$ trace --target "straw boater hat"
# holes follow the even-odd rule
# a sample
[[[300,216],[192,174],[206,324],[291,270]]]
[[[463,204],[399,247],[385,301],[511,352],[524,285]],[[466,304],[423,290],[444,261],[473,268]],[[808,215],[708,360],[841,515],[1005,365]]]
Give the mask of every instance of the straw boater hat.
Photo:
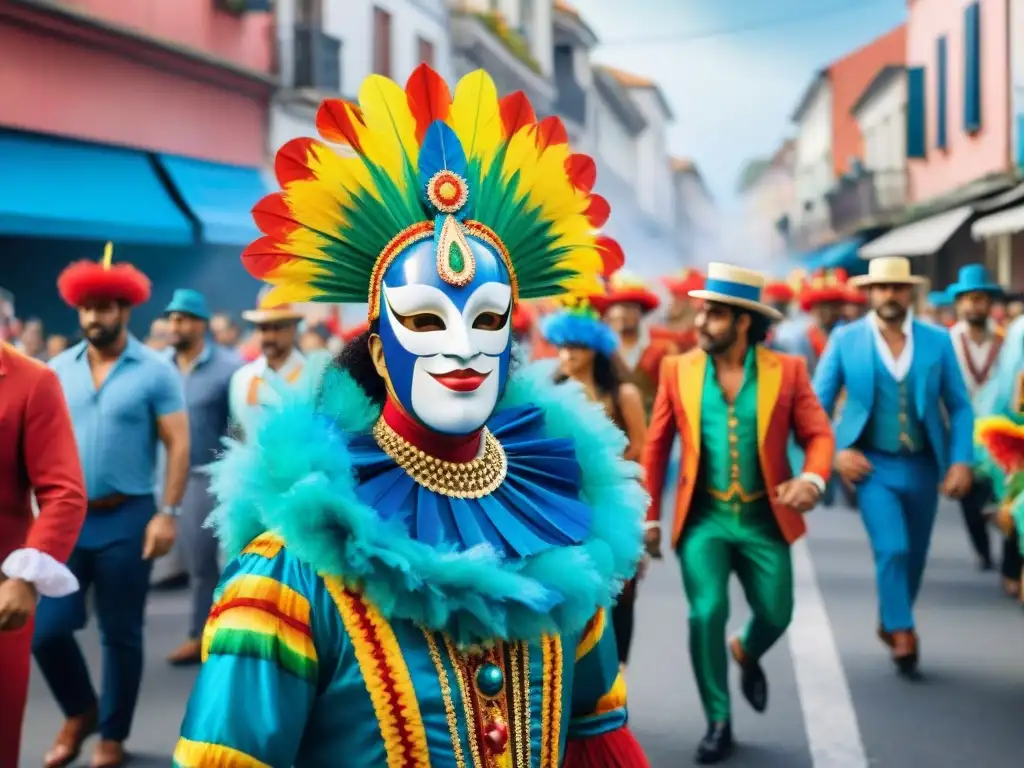
[[[762,295],[765,284],[765,277],[758,272],[722,263],[709,263],[704,289],[690,291],[689,297],[735,306],[756,312],[774,321],[782,320],[783,314],[763,302]]]
[[[270,289],[264,287],[259,296],[257,309],[242,312],[243,319],[255,325],[291,321],[298,322],[303,319],[303,315],[289,304],[276,304],[271,307],[265,305]]]
[[[911,264],[909,259],[905,257],[878,257],[869,261],[869,274],[850,278],[849,285],[859,288],[869,287],[873,285],[918,285],[924,282],[924,279],[911,273]]]

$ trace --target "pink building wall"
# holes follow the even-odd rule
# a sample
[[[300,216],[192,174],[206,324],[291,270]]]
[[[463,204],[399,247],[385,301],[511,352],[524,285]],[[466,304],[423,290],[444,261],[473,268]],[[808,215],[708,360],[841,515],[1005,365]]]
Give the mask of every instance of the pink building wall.
[[[24,14],[9,20],[0,8],[0,126],[194,157],[225,163],[254,166],[265,163],[270,86],[136,42],[79,27],[69,20]],[[243,67],[267,71],[273,56],[268,19],[242,20],[215,10],[213,0],[80,0],[74,3],[96,16],[118,13],[116,21],[229,60]],[[161,29],[150,29],[142,25],[159,24]]]
[[[980,3],[982,104],[981,130],[973,135],[963,131],[964,98],[964,13],[971,0],[910,0],[908,4],[909,18],[907,26],[907,67],[924,66],[926,83],[927,155],[925,159],[908,159],[908,170],[911,202],[917,203],[945,194],[981,177],[1011,170],[1010,137],[1010,78],[1006,27],[1008,19],[1007,0],[984,0]],[[937,149],[937,40],[945,34],[947,41],[947,149]]]

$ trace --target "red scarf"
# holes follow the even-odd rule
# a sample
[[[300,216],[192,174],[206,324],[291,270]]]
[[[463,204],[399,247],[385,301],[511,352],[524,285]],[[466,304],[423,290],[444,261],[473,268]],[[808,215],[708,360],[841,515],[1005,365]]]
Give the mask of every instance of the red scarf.
[[[1002,340],[999,336],[993,335],[988,355],[980,372],[976,367],[970,349],[970,345],[966,333],[960,333],[960,340],[961,346],[966,367],[977,387],[983,386],[986,382],[1000,351]]]

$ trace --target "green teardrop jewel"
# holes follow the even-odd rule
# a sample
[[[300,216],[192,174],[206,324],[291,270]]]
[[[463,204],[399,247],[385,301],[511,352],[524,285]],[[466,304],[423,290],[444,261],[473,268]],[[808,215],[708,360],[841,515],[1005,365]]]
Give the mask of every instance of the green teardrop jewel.
[[[449,266],[454,273],[458,274],[462,273],[465,268],[465,259],[457,242],[453,242],[449,244],[448,261]]]

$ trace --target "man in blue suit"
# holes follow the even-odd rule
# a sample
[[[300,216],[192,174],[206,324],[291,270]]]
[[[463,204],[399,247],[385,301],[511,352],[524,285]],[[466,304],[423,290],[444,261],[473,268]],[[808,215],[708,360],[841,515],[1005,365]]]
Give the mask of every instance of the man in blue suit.
[[[855,279],[856,284],[869,288],[872,313],[834,332],[815,373],[813,386],[825,410],[832,413],[840,390],[846,389],[846,401],[835,429],[837,472],[856,489],[861,514],[873,549],[880,606],[879,636],[890,648],[900,674],[917,678],[918,644],[912,609],[922,582],[940,492],[952,498],[961,498],[971,489],[973,456],[973,410],[952,344],[945,329],[914,319],[910,311],[914,287],[921,279],[911,275],[910,261],[902,257],[873,259],[868,275]]]

